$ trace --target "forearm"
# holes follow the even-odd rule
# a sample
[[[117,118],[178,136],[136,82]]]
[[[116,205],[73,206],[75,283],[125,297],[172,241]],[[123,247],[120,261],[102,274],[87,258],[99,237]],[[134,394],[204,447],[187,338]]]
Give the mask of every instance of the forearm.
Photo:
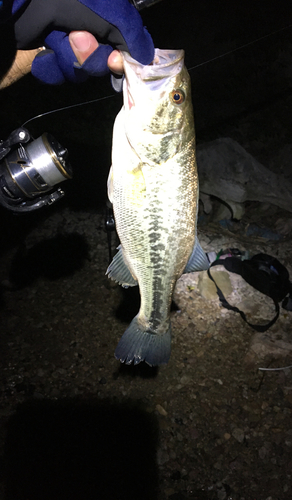
[[[40,47],[32,50],[18,50],[12,65],[8,71],[0,81],[0,90],[12,84],[28,73],[29,73],[31,69],[32,63],[35,57],[44,47]]]

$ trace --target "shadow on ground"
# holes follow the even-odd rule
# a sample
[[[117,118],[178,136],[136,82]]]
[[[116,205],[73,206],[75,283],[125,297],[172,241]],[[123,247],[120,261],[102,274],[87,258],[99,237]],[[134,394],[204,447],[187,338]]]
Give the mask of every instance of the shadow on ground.
[[[68,235],[59,234],[52,238],[44,240],[34,245],[31,249],[27,250],[25,244],[20,245],[12,261],[9,277],[12,284],[17,288],[22,288],[32,284],[35,280],[41,276],[53,280],[70,275],[82,268],[85,260],[89,258],[88,247],[87,243],[84,237],[76,233],[66,234]]]
[[[116,403],[109,401],[84,401],[67,399],[58,401],[46,400],[28,402],[19,406],[16,412],[9,420],[4,454],[6,491],[5,500],[65,500],[127,499],[155,500],[157,496],[157,470],[156,466],[157,424],[153,417],[132,402]]]

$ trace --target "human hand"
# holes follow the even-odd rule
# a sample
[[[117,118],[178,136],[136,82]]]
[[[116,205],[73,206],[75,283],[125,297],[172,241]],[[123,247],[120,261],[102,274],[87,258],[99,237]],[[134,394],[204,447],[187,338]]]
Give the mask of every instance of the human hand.
[[[82,65],[91,54],[97,49],[99,45],[95,37],[90,33],[86,31],[74,31],[69,34],[69,42],[72,49],[76,57],[79,64]],[[114,50],[110,54],[108,58],[107,64],[110,70],[111,71],[116,74],[123,74],[123,59],[119,51]]]
[[[122,61],[121,57],[114,48],[128,51],[133,58],[144,64],[150,64],[153,60],[154,46],[150,35],[144,27],[140,16],[135,8],[126,0],[115,0],[114,9],[112,3],[107,0],[31,0],[27,7],[15,22],[15,33],[18,49],[28,49],[39,46],[44,38],[46,48],[34,60],[32,66],[32,73],[43,82],[53,84],[59,84],[67,79],[74,82],[80,82],[86,80],[89,75],[96,76],[101,76],[107,73],[110,69],[115,72],[122,73]],[[25,8],[26,0],[14,0],[14,5]],[[75,46],[78,38],[83,48],[87,38],[88,46],[83,50]]]
[[[26,50],[18,50],[12,65],[4,76],[0,80],[0,90],[12,84],[31,71],[32,64],[38,53],[44,49],[42,46],[36,49]],[[71,32],[69,35],[69,42],[79,64],[82,65],[91,54],[97,49],[99,44],[96,39],[91,33],[84,31],[80,32]],[[121,75],[123,72],[123,59],[119,51],[114,50],[114,51],[110,53],[107,64],[110,70],[117,75]]]

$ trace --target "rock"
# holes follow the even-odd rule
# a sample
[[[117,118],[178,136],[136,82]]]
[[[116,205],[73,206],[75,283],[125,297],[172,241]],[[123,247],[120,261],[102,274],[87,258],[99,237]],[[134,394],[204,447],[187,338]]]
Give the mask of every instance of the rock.
[[[217,492],[217,496],[218,500],[225,500],[227,498],[227,494],[224,488],[222,486]]]
[[[200,193],[216,197],[229,206],[232,211],[233,218],[237,219],[241,219],[244,212],[244,201],[258,201],[275,205],[290,212],[292,211],[292,186],[291,182],[283,177],[275,174],[266,168],[254,158],[242,147],[235,141],[230,138],[222,138],[197,146],[197,160],[200,183]],[[210,199],[206,206],[206,212],[210,211]],[[201,197],[202,204],[206,203],[206,197]]]
[[[172,488],[166,488],[164,491],[166,497],[168,498],[174,494],[175,494],[175,490]]]
[[[286,219],[281,218],[276,221],[275,226],[276,231],[282,235],[286,236],[292,232],[292,218]]]
[[[206,271],[204,271],[199,274],[198,289],[201,295],[207,300],[215,300],[219,298],[217,294],[215,285],[208,275]],[[232,293],[232,287],[230,279],[228,272],[224,271],[218,271],[212,270],[212,276],[223,293],[226,297]]]
[[[156,410],[163,416],[167,416],[167,411],[159,404],[156,405]]]
[[[230,207],[222,203],[218,203],[218,207],[215,211],[214,215],[212,217],[212,221],[215,222],[220,221],[226,219],[231,219],[233,216],[233,212]],[[236,219],[238,219],[239,220],[242,216],[244,212],[244,207],[239,213],[239,205],[237,208]]]
[[[244,432],[243,430],[239,428],[234,428],[232,432],[232,436],[240,443],[242,443],[244,440]]]
[[[258,357],[263,358],[268,355],[272,355],[278,357],[285,357],[292,352],[291,336],[290,336],[284,332],[280,333],[282,338],[279,338],[279,331],[276,335],[271,332],[259,333],[261,332],[254,334],[251,340],[250,348]]]
[[[267,453],[267,451],[265,447],[264,446],[260,448],[259,451],[259,457],[260,459],[264,459],[266,457]]]
[[[212,211],[212,204],[211,199],[209,195],[204,193],[200,191],[200,199],[202,202],[204,207],[204,211],[207,215],[208,214]]]
[[[162,465],[168,462],[169,460],[169,456],[167,452],[161,449],[160,448],[157,452],[157,463],[158,465]]]

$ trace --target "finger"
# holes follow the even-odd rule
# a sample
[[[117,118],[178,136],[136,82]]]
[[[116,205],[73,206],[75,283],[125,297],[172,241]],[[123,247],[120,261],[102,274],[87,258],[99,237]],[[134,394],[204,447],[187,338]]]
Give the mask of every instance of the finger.
[[[124,70],[123,65],[123,60],[122,56],[120,52],[116,50],[114,50],[110,55],[108,58],[108,66],[110,70],[114,73],[119,74],[123,74]]]
[[[86,31],[74,31],[69,34],[69,41],[72,49],[80,65],[82,65],[89,56],[97,49],[99,44],[94,36],[90,33]]]

